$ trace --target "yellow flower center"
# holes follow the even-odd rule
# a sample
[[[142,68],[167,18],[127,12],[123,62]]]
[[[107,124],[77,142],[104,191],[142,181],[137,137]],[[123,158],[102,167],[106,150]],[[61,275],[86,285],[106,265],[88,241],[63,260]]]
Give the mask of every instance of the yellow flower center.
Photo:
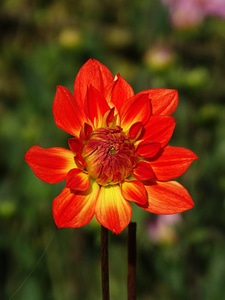
[[[135,152],[135,148],[132,142],[127,138],[126,134],[122,132],[122,128],[118,126],[114,127],[100,128],[94,131],[89,139],[86,143],[82,151],[82,155],[86,163],[86,169],[89,175],[97,181],[97,183],[104,186],[109,185],[118,184],[126,178],[132,173],[132,170],[136,163],[137,159]]]

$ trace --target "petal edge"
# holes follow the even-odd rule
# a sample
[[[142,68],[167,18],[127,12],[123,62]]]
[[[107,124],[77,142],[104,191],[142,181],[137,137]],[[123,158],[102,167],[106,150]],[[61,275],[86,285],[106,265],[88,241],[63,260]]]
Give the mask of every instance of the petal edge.
[[[149,212],[157,214],[173,214],[183,212],[192,208],[193,208],[194,204],[192,199],[190,195],[186,189],[179,183],[175,181],[170,181],[166,182],[155,182],[155,184],[149,185],[145,185],[146,190],[148,194],[148,207],[143,207],[143,209]]]
[[[44,148],[37,146],[33,146],[25,153],[25,160],[28,164],[34,173],[37,177],[45,182],[50,183],[56,183],[64,180],[69,170],[76,167],[74,160],[74,154],[70,150],[63,148],[58,147],[48,148]]]

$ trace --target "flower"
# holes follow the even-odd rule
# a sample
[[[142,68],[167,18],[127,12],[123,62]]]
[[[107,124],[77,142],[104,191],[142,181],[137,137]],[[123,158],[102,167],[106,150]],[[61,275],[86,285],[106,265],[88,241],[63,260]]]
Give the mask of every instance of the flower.
[[[159,215],[148,223],[148,233],[151,239],[154,243],[165,244],[172,244],[177,241],[178,236],[176,230],[176,226],[180,224],[182,222],[181,215],[179,214],[175,214],[171,215]]]
[[[152,89],[143,91],[135,95],[132,88],[119,74],[114,77],[106,66],[94,59],[89,59],[82,67],[78,73],[74,83],[74,95],[65,87],[58,85],[53,105],[53,113],[56,125],[74,137],[68,139],[69,149],[55,147],[46,149],[38,146],[31,147],[25,155],[25,159],[37,177],[48,183],[55,183],[65,180],[65,187],[59,195],[54,199],[52,209],[55,223],[60,228],[64,227],[77,228],[88,224],[95,215],[98,222],[113,232],[118,234],[126,228],[132,217],[131,203],[134,203],[145,211],[157,214],[172,214],[182,212],[193,207],[193,201],[187,190],[179,183],[172,180],[184,173],[189,166],[197,157],[192,151],[181,147],[176,147],[167,145],[172,135],[175,125],[175,119],[170,116],[176,108],[178,101],[177,91],[166,89]]]
[[[203,21],[205,17],[210,16],[221,18],[225,18],[225,4],[224,0],[168,0],[161,0],[163,4],[164,4],[168,7],[172,24],[178,28],[189,28],[194,27],[199,24]]]

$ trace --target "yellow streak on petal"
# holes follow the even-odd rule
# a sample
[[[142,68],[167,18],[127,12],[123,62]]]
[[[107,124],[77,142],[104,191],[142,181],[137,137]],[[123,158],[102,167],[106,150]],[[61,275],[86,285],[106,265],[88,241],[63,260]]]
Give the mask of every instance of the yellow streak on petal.
[[[127,227],[131,219],[132,214],[132,210],[130,205],[123,197],[119,185],[102,187],[101,188],[96,205],[96,209],[95,211],[98,222],[113,232],[118,234]]]
[[[77,168],[77,166],[74,159],[74,155],[72,151],[65,149],[67,150],[63,152],[65,153],[63,153],[65,158],[67,161],[65,168],[66,169],[69,171],[70,170],[74,168]]]
[[[95,205],[98,195],[100,188],[96,182],[92,181],[91,186],[89,190],[82,193],[82,192],[79,193],[73,192],[68,188],[64,188],[62,192],[54,199],[53,204],[53,214],[56,225],[60,228],[76,228],[81,227],[89,223],[94,215],[95,211]]]

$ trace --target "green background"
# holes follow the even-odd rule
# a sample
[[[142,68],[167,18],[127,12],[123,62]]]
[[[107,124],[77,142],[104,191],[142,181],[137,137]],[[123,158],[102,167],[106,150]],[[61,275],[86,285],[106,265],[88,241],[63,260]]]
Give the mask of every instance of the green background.
[[[68,135],[55,126],[52,114],[52,106],[56,85],[64,85],[72,90],[75,76],[82,65],[91,56],[107,65],[114,74],[119,73],[133,86],[135,92],[154,87],[163,87],[179,89],[179,105],[174,115],[178,124],[170,144],[190,148],[200,157],[179,180],[190,191],[195,203],[195,208],[181,215],[182,220],[172,231],[173,238],[153,240],[149,234],[149,225],[157,217],[134,207],[133,220],[137,222],[138,263],[137,270],[137,299],[144,300],[213,300],[221,300],[225,295],[224,285],[225,275],[225,140],[225,24],[223,19],[207,18],[198,26],[188,29],[174,29],[170,24],[167,9],[156,0],[116,0],[112,1],[82,0],[54,0],[50,1],[2,0],[0,6],[0,283],[0,300],[12,300],[97,300],[101,298],[99,247],[100,241],[100,227],[95,221],[81,229],[56,229],[52,218],[51,207],[52,199],[62,190],[63,184],[49,185],[37,179],[24,161],[24,154],[28,148],[35,144],[45,147],[58,146],[67,146]],[[121,235],[109,235],[110,275],[111,300],[126,300],[126,249],[127,229]]]

